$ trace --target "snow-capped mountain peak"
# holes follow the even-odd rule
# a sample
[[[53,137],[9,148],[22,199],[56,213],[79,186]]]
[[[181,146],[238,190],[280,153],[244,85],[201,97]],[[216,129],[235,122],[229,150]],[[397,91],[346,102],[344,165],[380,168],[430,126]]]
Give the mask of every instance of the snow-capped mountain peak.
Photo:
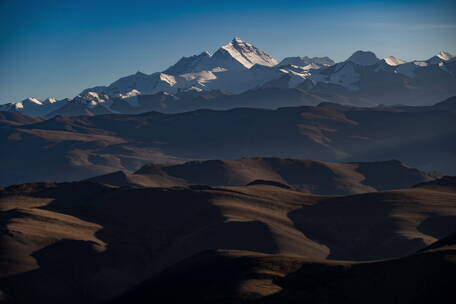
[[[455,56],[447,52],[442,51],[438,53],[434,56],[436,56],[440,58],[445,61],[451,60],[451,59],[455,57]]]
[[[45,98],[44,103],[49,103],[47,104],[52,103],[50,104],[57,102],[57,99],[53,97],[50,97],[46,99]]]
[[[232,41],[234,43],[244,43],[244,41],[243,41],[238,37],[234,37]]]
[[[443,52],[443,51],[438,53],[429,59],[425,61],[426,63],[431,64],[440,64],[438,63],[449,61],[456,57],[456,56],[453,55],[447,52]]]
[[[197,73],[204,71],[236,71],[248,69],[257,64],[268,66],[274,66],[279,62],[269,55],[261,51],[251,44],[242,40],[238,37],[235,37],[231,42],[221,47],[213,54],[206,51],[199,54],[188,57],[182,57],[177,63],[166,69],[163,73],[176,76],[184,74]]]
[[[31,103],[39,105],[42,105],[42,102],[36,98],[32,97],[29,97],[22,101],[22,104],[27,103]]]
[[[274,66],[278,64],[278,61],[271,56],[260,50],[251,44],[247,42],[242,41],[239,37],[235,37],[231,42],[223,46],[217,51],[215,55],[220,52],[224,51],[228,53],[229,55],[240,63],[246,68],[250,68],[256,64],[267,66]]]
[[[211,60],[212,55],[209,52],[205,51],[198,55],[194,55],[189,57],[185,57],[181,58],[178,62],[170,67],[163,72],[166,74],[175,75],[198,72],[205,70],[211,70],[215,68],[213,60]]]
[[[347,59],[347,61],[360,65],[365,66],[372,65],[377,63],[381,60],[372,52],[368,51],[364,51],[358,50],[352,55]]]
[[[20,112],[27,115],[38,116],[43,116],[51,111],[60,107],[66,104],[67,100],[68,99],[58,100],[54,98],[48,98],[44,100],[40,100],[33,97],[29,97],[19,102],[16,102],[0,105],[0,111],[9,111]]]
[[[97,103],[104,102],[110,99],[110,96],[106,95],[106,94],[89,91],[84,94],[81,94],[75,97],[75,99],[80,101],[82,102],[86,102],[90,101],[97,102]]]
[[[357,51],[346,60],[337,64],[328,57],[286,57],[280,62],[251,44],[236,37],[212,54],[206,51],[187,57],[183,57],[165,71],[148,74],[140,72],[123,77],[106,86],[98,86],[86,89],[72,99],[57,100],[53,97],[42,100],[31,97],[19,102],[0,105],[0,111],[14,111],[36,116],[71,115],[81,115],[87,113],[121,113],[128,110],[129,106],[133,107],[135,112],[141,112],[140,108],[150,109],[152,105],[144,100],[154,99],[156,94],[173,94],[177,96],[182,93],[191,93],[209,91],[223,91],[232,94],[241,94],[252,89],[276,87],[285,88],[296,88],[319,92],[327,90],[332,94],[364,94],[371,91],[373,100],[390,90],[390,86],[379,92],[380,85],[373,80],[377,79],[395,87],[398,92],[407,92],[412,87],[435,88],[439,92],[445,92],[456,88],[453,84],[456,75],[454,62],[456,57],[446,52],[440,52],[428,60],[407,62],[392,56],[380,59],[371,51]],[[433,80],[437,76],[443,81]],[[187,110],[192,105],[185,105]],[[435,73],[439,69],[443,73]]]
[[[384,60],[387,64],[391,66],[395,66],[406,63],[407,62],[399,58],[393,56],[389,56],[389,57],[384,58]]]

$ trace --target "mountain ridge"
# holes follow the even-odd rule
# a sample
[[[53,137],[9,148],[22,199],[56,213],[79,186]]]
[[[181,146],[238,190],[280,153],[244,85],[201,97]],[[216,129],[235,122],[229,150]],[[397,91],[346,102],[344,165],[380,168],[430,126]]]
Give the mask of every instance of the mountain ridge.
[[[11,103],[0,106],[0,110],[21,112],[28,115],[41,116],[63,115],[74,116],[83,113],[95,115],[106,113],[124,113],[122,109],[126,108],[130,111],[141,111],[141,105],[138,101],[139,96],[150,96],[164,91],[178,98],[181,92],[209,92],[215,90],[227,91],[233,94],[240,94],[263,87],[304,88],[311,94],[321,95],[328,94],[335,95],[347,102],[351,100],[364,100],[365,105],[392,104],[428,105],[455,94],[456,72],[456,57],[446,52],[440,52],[428,60],[406,62],[391,56],[384,59],[377,58],[375,54],[369,51],[356,51],[348,59],[337,64],[328,57],[287,57],[280,62],[251,44],[236,37],[229,43],[221,47],[213,54],[205,52],[188,57],[184,57],[164,71],[147,74],[141,72],[123,77],[106,86],[101,86],[85,89],[77,96],[71,100],[72,104],[65,110],[59,111],[69,103],[70,99],[41,101],[35,98],[29,98],[21,102]],[[189,103],[184,110],[174,109],[181,112],[192,106],[194,110],[201,107],[197,104]],[[106,95],[102,101],[95,95]],[[118,107],[111,107],[112,103],[116,103]]]
[[[7,123],[0,127],[0,164],[4,170],[0,170],[0,184],[4,185],[42,180],[46,178],[58,181],[78,180],[121,170],[131,174],[147,163],[180,163],[191,160],[222,159],[226,160],[261,156],[339,162],[368,162],[389,159],[398,159],[421,170],[455,174],[455,148],[452,140],[455,136],[456,109],[453,97],[434,106],[416,107],[404,106],[358,107],[318,101],[318,106],[283,107],[276,110],[253,108],[237,108],[229,110],[198,110],[174,114],[163,113],[154,111],[140,114],[110,114],[74,117],[56,116],[47,120],[28,118],[23,115],[7,118]]]
[[[333,163],[305,160],[270,158],[243,158],[238,160],[220,160],[194,161],[176,165],[164,164],[156,164],[146,165],[134,173],[127,173],[120,171],[101,176],[93,177],[87,180],[88,181],[117,186],[163,187],[197,185],[222,186],[241,186],[251,184],[258,184],[260,180],[277,183],[309,193],[330,195],[339,194],[351,194],[411,187],[416,184],[433,180],[432,176],[394,160],[389,161],[358,163]]]

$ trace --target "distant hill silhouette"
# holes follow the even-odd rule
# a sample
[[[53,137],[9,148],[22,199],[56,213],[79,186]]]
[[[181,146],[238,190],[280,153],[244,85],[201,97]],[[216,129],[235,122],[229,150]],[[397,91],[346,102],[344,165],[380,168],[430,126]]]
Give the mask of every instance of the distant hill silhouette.
[[[334,163],[305,160],[270,158],[243,158],[238,160],[225,160],[195,161],[176,165],[156,164],[146,165],[133,174],[124,173],[120,171],[87,179],[90,181],[117,186],[163,187],[190,185],[194,184],[236,186],[259,183],[259,179],[270,184],[278,183],[287,187],[315,194],[345,194],[369,192],[379,190],[406,188],[418,183],[431,180],[431,176],[414,168],[409,167],[398,161],[390,161],[363,163]]]
[[[56,181],[67,181],[78,180],[121,170],[130,173],[149,163],[179,163],[194,159],[232,159],[261,156],[332,161],[370,162],[397,159],[413,167],[428,171],[437,171],[447,174],[456,174],[456,148],[453,140],[456,136],[456,111],[442,110],[439,106],[415,107],[392,107],[358,108],[325,103],[315,107],[298,107],[273,110],[242,108],[225,111],[202,110],[177,114],[167,114],[152,112],[136,115],[109,115],[70,117],[59,116],[43,121],[16,124],[0,127],[0,165],[3,169],[0,173],[0,185],[49,180]]]

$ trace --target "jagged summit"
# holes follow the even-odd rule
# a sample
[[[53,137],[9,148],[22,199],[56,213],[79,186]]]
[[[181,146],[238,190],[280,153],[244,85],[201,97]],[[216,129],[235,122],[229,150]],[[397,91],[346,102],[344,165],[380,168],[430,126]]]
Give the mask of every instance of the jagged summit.
[[[238,37],[235,37],[231,42],[221,47],[214,55],[214,56],[218,53],[222,53],[226,52],[233,58],[243,65],[246,68],[251,68],[253,65],[258,64],[268,66],[274,66],[278,64],[278,61],[271,56],[260,50],[251,44],[242,40]]]
[[[393,56],[389,56],[389,57],[384,58],[384,60],[387,64],[391,66],[395,66],[406,63],[406,61],[399,58]]]
[[[427,63],[432,64],[440,64],[438,63],[449,61],[455,58],[456,58],[456,56],[453,55],[447,52],[441,51],[426,61]]]
[[[358,50],[346,60],[356,64],[365,66],[370,65],[377,64],[380,60],[373,52],[367,51]]]
[[[242,40],[238,37],[235,37],[227,44],[220,47],[213,55],[206,51],[196,55],[181,58],[178,62],[163,72],[164,74],[178,75],[192,73],[197,73],[202,71],[225,70],[235,70],[233,71],[248,69],[257,64],[268,66],[274,66],[279,62],[269,55],[261,51],[251,44]]]
[[[42,103],[42,101],[41,101],[36,98],[32,97],[29,97],[27,98],[21,102],[24,103],[31,103],[41,105]]]
[[[436,56],[446,61],[447,61],[455,57],[455,56],[447,52],[442,51],[438,53],[434,56]]]
[[[187,92],[198,94],[220,90],[234,95],[246,93],[250,90],[256,90],[268,88],[301,89],[320,96],[320,102],[332,95],[343,103],[363,104],[369,106],[381,104],[429,104],[456,95],[455,74],[455,56],[447,52],[440,52],[428,60],[412,61],[407,62],[394,56],[379,59],[373,52],[360,50],[353,53],[347,60],[336,63],[328,57],[285,57],[280,63],[270,55],[238,37],[234,38],[214,52],[203,51],[195,55],[183,57],[166,70],[148,74],[139,71],[118,79],[106,86],[96,86],[82,90],[72,101],[79,102],[88,107],[96,108],[100,106],[105,107],[102,113],[136,113],[149,110],[151,106],[147,100],[160,99],[154,94],[165,94],[174,95],[173,100],[180,99],[178,95]],[[63,100],[30,98],[25,100],[0,105],[0,111],[20,112],[24,114],[50,117],[59,114],[58,110],[64,108],[69,100]],[[177,103],[171,106],[160,101],[160,105],[156,110],[173,112],[201,108],[206,97],[192,104],[182,103],[182,110]],[[81,115],[93,109],[86,109],[82,111],[65,111],[65,116]],[[210,108],[219,106],[215,104],[203,105]],[[262,101],[258,101],[258,106],[266,106]],[[287,106],[289,101],[284,101],[283,106]],[[86,94],[90,92],[99,94]],[[414,79],[412,84],[409,79]]]
[[[57,99],[53,97],[50,97],[46,99],[43,101],[46,103],[53,103],[57,102]]]
[[[297,56],[293,57],[287,57],[282,60],[279,64],[279,66],[293,65],[300,66],[307,66],[311,64],[322,66],[330,66],[335,64],[335,62],[330,58],[326,56],[324,57],[311,57],[305,56],[303,57]]]
[[[188,73],[193,73],[205,70],[211,70],[215,68],[214,63],[212,59],[212,55],[209,52],[205,51],[198,55],[194,55],[189,57],[184,57],[180,59],[177,63],[166,70],[162,72],[166,74],[177,75]]]
[[[238,37],[234,37],[232,41],[234,43],[242,43],[245,42]]]

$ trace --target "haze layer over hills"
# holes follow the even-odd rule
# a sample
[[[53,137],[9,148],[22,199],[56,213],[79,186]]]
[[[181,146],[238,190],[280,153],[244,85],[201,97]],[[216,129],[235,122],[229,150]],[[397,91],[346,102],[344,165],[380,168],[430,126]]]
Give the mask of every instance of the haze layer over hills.
[[[356,51],[347,60],[337,63],[327,57],[287,57],[280,62],[250,43],[234,38],[231,42],[221,47],[213,54],[205,51],[200,54],[182,58],[164,71],[148,74],[140,72],[120,78],[109,85],[84,89],[79,95],[72,99],[57,100],[53,98],[42,100],[31,97],[22,101],[1,105],[0,110],[18,112],[33,116],[52,117],[58,115],[69,116],[117,113],[121,114],[142,113],[152,110],[173,113],[205,108],[212,109],[229,109],[241,106],[258,106],[264,108],[274,108],[297,105],[315,105],[322,101],[335,102],[344,104],[366,106],[403,104],[410,105],[430,105],[456,94],[456,61],[454,56],[446,52],[440,52],[429,59],[406,62],[393,56],[381,59],[369,51]],[[279,94],[269,96],[267,88],[281,89]]]
[[[152,112],[139,115],[109,115],[70,117],[60,116],[46,120],[29,117],[17,113],[1,112],[0,139],[0,164],[4,170],[0,171],[0,184],[7,185],[16,183],[40,181],[67,181],[83,179],[120,170],[129,173],[136,171],[146,164],[180,163],[189,160],[219,159],[224,160],[261,156],[329,161],[369,162],[374,161],[399,160],[410,166],[427,171],[438,171],[445,174],[455,174],[456,100],[452,98],[435,105],[423,107],[409,107],[405,106],[364,108],[325,103],[315,107],[292,107],[273,110],[242,108],[226,111],[201,110],[177,114],[167,114]]]

